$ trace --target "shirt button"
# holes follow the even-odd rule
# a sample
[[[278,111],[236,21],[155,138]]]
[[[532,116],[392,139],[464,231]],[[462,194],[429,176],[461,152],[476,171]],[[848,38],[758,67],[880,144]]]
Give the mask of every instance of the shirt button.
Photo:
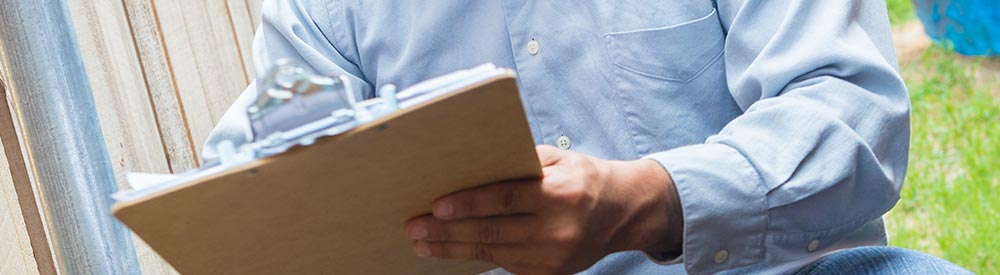
[[[570,138],[566,136],[561,136],[556,140],[556,144],[558,148],[563,150],[567,150],[571,147],[572,143]]]
[[[728,259],[729,254],[727,250],[720,250],[715,254],[714,261],[716,264],[720,264],[724,262]]]
[[[817,240],[813,240],[809,242],[807,246],[807,250],[810,252],[813,252],[817,250],[819,245],[819,241]]]
[[[529,54],[534,55],[538,54],[538,53],[540,49],[540,44],[534,39],[527,43],[527,49]]]

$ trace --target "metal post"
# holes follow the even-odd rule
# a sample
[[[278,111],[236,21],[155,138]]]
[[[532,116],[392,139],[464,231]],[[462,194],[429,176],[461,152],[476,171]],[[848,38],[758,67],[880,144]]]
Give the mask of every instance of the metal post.
[[[141,272],[131,239],[127,230],[110,215],[111,200],[109,196],[117,187],[98,118],[74,29],[65,0],[0,0],[0,54],[14,111],[17,115],[24,144],[40,198],[59,269],[62,274],[137,274]]]

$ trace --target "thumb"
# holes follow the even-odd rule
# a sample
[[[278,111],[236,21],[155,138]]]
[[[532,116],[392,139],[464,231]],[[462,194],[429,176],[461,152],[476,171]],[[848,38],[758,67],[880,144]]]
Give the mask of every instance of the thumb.
[[[543,167],[550,166],[558,162],[567,152],[550,145],[536,145],[536,149],[540,162]]]

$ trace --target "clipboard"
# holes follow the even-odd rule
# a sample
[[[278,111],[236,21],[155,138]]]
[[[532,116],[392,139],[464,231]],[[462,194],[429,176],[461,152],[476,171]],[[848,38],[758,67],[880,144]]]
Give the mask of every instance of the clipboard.
[[[486,183],[518,179],[540,178],[542,174],[513,73],[503,73],[365,123],[343,133],[318,139],[312,145],[294,147],[283,153],[255,160],[133,199],[116,203],[111,211],[181,274],[475,274],[495,268],[492,264],[426,259],[414,256],[403,230],[403,223],[412,217],[429,212],[431,202],[440,196]]]

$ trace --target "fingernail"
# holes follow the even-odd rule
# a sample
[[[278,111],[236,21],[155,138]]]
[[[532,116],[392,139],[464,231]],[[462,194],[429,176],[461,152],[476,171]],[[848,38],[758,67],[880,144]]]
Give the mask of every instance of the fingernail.
[[[442,217],[448,217],[452,215],[454,211],[454,209],[451,203],[447,200],[442,200],[435,204],[433,208],[433,213],[434,211],[435,216]]]
[[[428,232],[425,226],[421,225],[417,225],[412,228],[409,232],[409,236],[411,239],[418,240],[425,238],[428,234]]]
[[[417,243],[413,245],[413,250],[416,256],[423,257],[427,257],[431,256],[431,252],[429,246],[425,243]]]

